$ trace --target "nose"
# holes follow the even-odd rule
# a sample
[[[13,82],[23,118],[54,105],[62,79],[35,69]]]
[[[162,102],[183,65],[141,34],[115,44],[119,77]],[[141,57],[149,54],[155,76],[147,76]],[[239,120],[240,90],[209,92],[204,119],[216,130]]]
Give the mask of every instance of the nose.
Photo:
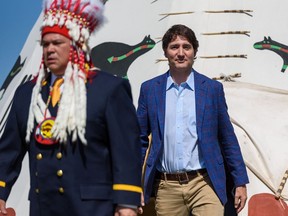
[[[51,42],[50,44],[48,44],[46,48],[48,53],[50,53],[54,52],[54,46]]]
[[[184,54],[184,49],[181,47],[179,47],[178,51],[178,55],[181,56],[185,55]]]

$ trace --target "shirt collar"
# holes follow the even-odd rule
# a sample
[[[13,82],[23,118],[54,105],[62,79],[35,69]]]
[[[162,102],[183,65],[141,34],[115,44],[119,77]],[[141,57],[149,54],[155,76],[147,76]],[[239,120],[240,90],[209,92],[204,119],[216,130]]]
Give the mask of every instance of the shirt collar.
[[[184,81],[184,88],[186,88],[190,89],[194,91],[195,87],[194,82],[194,76],[193,69],[192,69],[190,74],[187,79],[185,83]],[[169,75],[167,79],[166,90],[166,91],[172,88],[177,86],[177,85],[174,81],[171,76],[170,72],[169,70]]]
[[[52,87],[55,81],[58,77],[58,76],[57,76],[51,72],[51,85]],[[59,78],[60,78],[61,77],[59,77]],[[64,77],[63,76],[63,78],[64,78]]]
[[[174,87],[175,85],[173,80],[170,74],[170,73],[169,71],[169,75],[167,79],[166,90],[166,91]]]
[[[194,91],[195,89],[194,76],[193,69],[188,77],[187,81],[186,82],[188,86],[188,88]]]

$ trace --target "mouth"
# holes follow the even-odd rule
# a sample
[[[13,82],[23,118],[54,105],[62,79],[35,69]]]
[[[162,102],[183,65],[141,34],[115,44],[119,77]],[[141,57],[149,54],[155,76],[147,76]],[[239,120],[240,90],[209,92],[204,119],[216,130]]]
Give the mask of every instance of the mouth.
[[[56,59],[52,58],[48,58],[47,60],[47,64],[54,64],[56,61]]]
[[[185,63],[187,61],[184,59],[177,59],[176,62],[181,63]]]

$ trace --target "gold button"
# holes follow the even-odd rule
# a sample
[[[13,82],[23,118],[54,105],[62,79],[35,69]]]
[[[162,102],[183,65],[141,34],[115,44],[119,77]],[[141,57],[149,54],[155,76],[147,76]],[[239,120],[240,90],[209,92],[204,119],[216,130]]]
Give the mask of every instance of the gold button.
[[[63,176],[63,171],[62,170],[58,170],[57,173],[58,178],[59,177]]]
[[[61,187],[58,189],[59,193],[63,194],[64,193],[64,189],[65,188]]]
[[[58,158],[56,159],[61,159],[62,157],[62,153],[60,152],[58,152],[56,156]]]
[[[36,160],[41,160],[43,157],[41,153],[37,154],[36,158],[38,159]]]
[[[35,191],[38,195],[40,191],[37,187],[37,189],[35,189]]]

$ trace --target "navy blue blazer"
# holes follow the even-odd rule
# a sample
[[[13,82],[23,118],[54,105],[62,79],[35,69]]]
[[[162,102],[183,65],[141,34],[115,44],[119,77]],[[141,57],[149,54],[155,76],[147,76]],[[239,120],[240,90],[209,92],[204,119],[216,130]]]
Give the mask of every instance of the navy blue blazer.
[[[87,215],[92,216],[112,216],[116,205],[121,204],[140,206],[141,188],[141,146],[139,136],[139,128],[130,88],[128,81],[102,72],[97,72],[97,74],[87,82],[87,114],[86,137],[89,145],[85,146],[79,140],[75,143],[69,142],[65,145],[57,145],[46,146],[38,144],[32,136],[30,144],[25,142],[27,120],[32,91],[35,82],[31,81],[24,84],[17,89],[6,127],[0,142],[0,198],[4,200],[8,198],[10,191],[20,172],[22,159],[28,150],[29,156],[31,187],[29,194],[30,206],[30,216],[68,215],[79,216]],[[49,90],[49,84],[42,88],[43,101],[47,101]],[[55,114],[55,110],[50,107],[50,111]]]
[[[227,163],[228,168],[232,176],[235,186],[244,185],[248,183],[248,179],[245,165],[243,160],[238,142],[228,115],[226,103],[222,84],[207,77],[193,70],[195,86],[196,119],[199,149],[203,157],[207,171],[216,192],[223,205],[227,202],[226,191],[226,178],[224,166],[224,159]],[[152,140],[150,152],[147,158],[145,167],[144,186],[144,196],[146,204],[149,201],[152,191],[156,169],[156,166],[163,151],[164,142],[165,108],[166,87],[168,72],[164,74],[147,81],[142,84],[138,103],[137,114],[141,132],[142,154],[142,162],[149,144],[148,135],[152,133]]]

